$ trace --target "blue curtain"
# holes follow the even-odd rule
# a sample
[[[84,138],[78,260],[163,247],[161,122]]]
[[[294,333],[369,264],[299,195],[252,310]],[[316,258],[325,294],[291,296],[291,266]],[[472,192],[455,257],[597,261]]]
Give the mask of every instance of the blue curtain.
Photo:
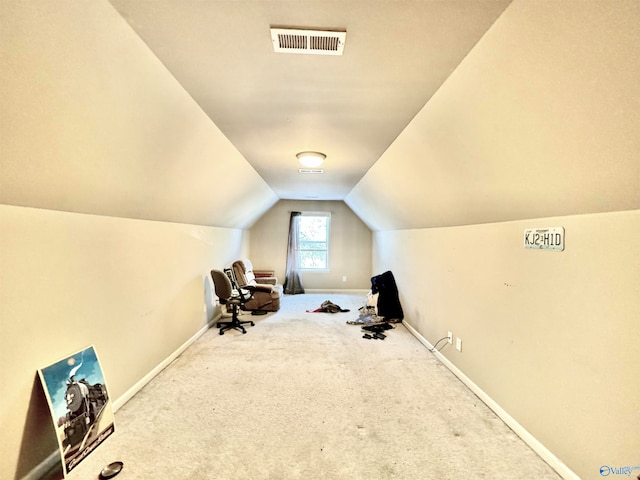
[[[299,269],[298,248],[298,242],[299,220],[301,216],[301,212],[291,212],[290,219],[286,266],[284,286],[284,294],[301,294],[305,293],[302,283]]]

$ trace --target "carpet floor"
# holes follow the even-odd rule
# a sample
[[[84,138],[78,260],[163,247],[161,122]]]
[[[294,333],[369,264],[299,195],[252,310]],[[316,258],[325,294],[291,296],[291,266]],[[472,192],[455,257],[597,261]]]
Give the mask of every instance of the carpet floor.
[[[125,462],[117,480],[146,479],[284,479],[435,479],[557,479],[561,478],[419,342],[402,324],[397,324],[384,340],[363,339],[360,327],[345,323],[358,317],[358,308],[364,304],[364,296],[339,294],[309,294],[283,297],[281,311],[251,318],[257,325],[247,328],[247,334],[229,330],[222,337],[214,327],[209,330],[116,413],[116,432],[70,473],[69,478],[96,479],[102,467],[113,461]],[[307,313],[328,299],[351,312],[339,313]]]

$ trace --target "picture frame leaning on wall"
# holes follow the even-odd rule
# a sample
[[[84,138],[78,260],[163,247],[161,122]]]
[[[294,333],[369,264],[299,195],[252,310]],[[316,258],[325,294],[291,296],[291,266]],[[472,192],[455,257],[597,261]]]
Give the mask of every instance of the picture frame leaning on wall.
[[[38,370],[38,372],[48,403],[55,429],[65,476],[106,439],[113,433],[115,429],[113,409],[100,363],[94,347],[90,346]]]

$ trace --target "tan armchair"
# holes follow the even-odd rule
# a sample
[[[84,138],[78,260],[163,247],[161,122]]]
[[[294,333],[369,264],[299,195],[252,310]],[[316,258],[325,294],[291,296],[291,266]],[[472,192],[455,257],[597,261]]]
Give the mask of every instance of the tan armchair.
[[[234,275],[239,287],[248,289],[252,292],[253,298],[245,303],[244,308],[247,310],[278,311],[280,307],[280,300],[282,296],[283,288],[277,281],[273,271],[269,270],[260,270],[254,271],[252,263],[247,259],[243,259],[233,262],[232,266]]]

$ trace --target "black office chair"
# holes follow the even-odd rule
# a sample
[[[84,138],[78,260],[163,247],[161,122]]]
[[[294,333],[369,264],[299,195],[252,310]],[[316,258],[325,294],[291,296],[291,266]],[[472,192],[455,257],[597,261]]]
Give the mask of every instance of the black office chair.
[[[230,279],[225,272],[213,269],[211,273],[212,278],[216,295],[222,305],[232,305],[232,317],[231,321],[220,321],[216,323],[216,327],[220,329],[218,334],[223,335],[225,330],[236,329],[246,335],[246,331],[243,325],[248,324],[254,327],[254,322],[249,320],[241,322],[238,318],[238,310],[244,303],[252,298],[251,292],[243,289],[234,289]]]

